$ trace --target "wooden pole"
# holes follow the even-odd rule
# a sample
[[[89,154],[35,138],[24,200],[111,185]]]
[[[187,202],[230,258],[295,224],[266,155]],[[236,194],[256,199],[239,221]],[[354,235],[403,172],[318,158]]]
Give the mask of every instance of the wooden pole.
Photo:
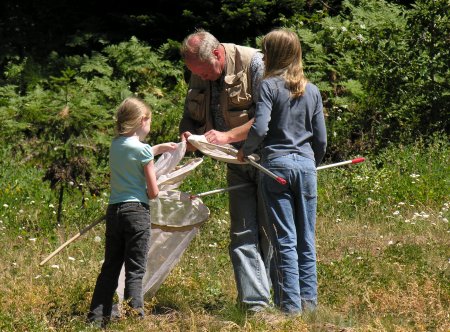
[[[79,237],[101,222],[107,217],[105,216],[104,216],[99,217],[99,218],[76,234],[71,238],[65,242],[43,260],[41,261],[39,265],[42,266],[58,253],[69,244],[74,241]]]

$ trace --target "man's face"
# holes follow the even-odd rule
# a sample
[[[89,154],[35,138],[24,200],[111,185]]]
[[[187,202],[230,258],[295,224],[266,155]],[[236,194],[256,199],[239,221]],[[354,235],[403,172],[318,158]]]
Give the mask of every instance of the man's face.
[[[213,61],[206,61],[202,62],[197,60],[186,60],[185,63],[187,67],[191,72],[199,77],[204,80],[213,81],[218,80],[222,73],[222,67],[218,59],[214,57]]]

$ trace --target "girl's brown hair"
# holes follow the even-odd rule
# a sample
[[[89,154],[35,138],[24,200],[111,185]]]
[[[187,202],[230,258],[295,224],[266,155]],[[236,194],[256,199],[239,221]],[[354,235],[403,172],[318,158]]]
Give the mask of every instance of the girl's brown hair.
[[[264,54],[265,70],[264,78],[275,76],[280,76],[285,79],[287,88],[289,89],[293,98],[303,95],[307,82],[308,82],[303,72],[302,53],[300,41],[296,33],[287,29],[275,29],[264,36],[262,40],[262,50]]]

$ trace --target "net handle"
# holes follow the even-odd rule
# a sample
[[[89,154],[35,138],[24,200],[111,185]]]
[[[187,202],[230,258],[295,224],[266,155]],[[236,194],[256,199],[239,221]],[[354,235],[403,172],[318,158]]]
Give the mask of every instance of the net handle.
[[[105,215],[103,215],[96,220],[94,222],[87,226],[68,240],[61,245],[54,251],[48,256],[43,260],[41,261],[39,265],[42,266],[57,254],[68,245],[95,226],[107,218],[106,217]]]

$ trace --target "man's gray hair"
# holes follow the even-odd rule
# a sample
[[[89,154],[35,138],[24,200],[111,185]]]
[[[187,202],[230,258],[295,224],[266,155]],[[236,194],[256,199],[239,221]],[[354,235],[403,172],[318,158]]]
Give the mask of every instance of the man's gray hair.
[[[197,29],[195,32],[187,36],[183,41],[180,48],[180,54],[184,60],[191,59],[196,59],[202,61],[206,61],[210,60],[213,56],[213,50],[218,48],[220,44],[216,37],[215,37],[210,33],[205,30],[201,29]]]

